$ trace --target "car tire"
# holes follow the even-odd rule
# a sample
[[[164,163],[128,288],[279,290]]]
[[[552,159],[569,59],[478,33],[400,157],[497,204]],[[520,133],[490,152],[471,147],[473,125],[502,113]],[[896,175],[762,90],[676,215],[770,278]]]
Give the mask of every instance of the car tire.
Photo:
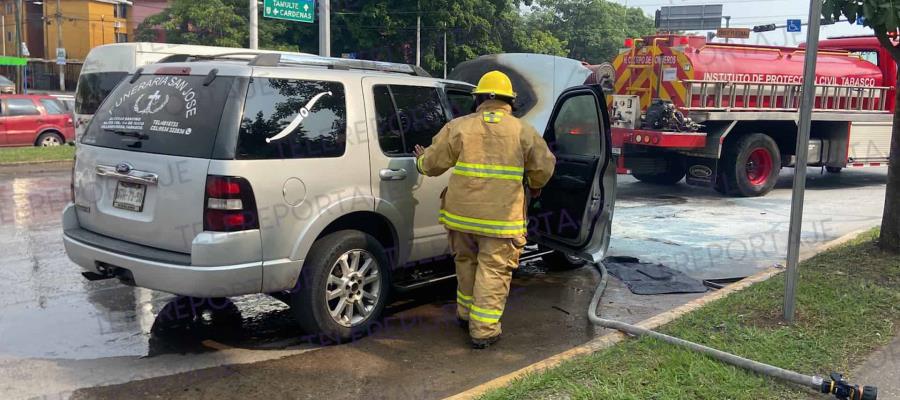
[[[843,168],[841,167],[836,167],[826,166],[826,171],[829,173],[836,174],[841,173],[841,172]]]
[[[548,269],[552,271],[565,271],[578,269],[588,264],[583,260],[571,257],[561,252],[554,250],[541,256]],[[541,250],[548,250],[550,249],[541,248]]]
[[[680,157],[668,156],[666,159],[667,168],[662,173],[645,173],[633,172],[632,175],[641,182],[662,185],[675,185],[686,177],[686,168],[683,161]]]
[[[750,197],[756,197],[763,196],[768,193],[775,187],[781,167],[781,158],[778,146],[772,138],[767,135],[759,133],[754,133],[739,138],[726,144],[721,163],[722,167],[720,171],[721,175],[717,179],[717,191],[731,196]]]
[[[290,305],[302,329],[310,335],[315,335],[322,344],[333,344],[342,343],[368,335],[371,324],[380,318],[388,299],[391,282],[389,261],[382,246],[373,236],[354,230],[344,230],[329,234],[314,243],[305,261],[296,287],[291,292]]]
[[[52,147],[59,146],[65,144],[65,140],[62,135],[55,132],[44,132],[38,136],[35,145],[39,147]]]

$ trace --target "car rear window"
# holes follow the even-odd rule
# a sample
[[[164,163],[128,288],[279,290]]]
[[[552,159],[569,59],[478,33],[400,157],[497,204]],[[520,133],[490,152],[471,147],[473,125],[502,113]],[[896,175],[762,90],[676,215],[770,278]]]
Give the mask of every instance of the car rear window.
[[[124,82],[115,89],[97,111],[82,139],[82,143],[92,145],[133,151],[201,158],[210,158],[212,153],[225,103],[229,99],[235,78],[221,76],[204,86],[205,76],[194,76],[144,75],[132,83]]]
[[[76,113],[83,114],[94,114],[103,101],[123,78],[128,74],[125,72],[102,72],[100,73],[92,73],[82,74],[79,79],[76,91],[75,107]]]
[[[65,107],[61,101],[53,99],[41,99],[40,101],[47,113],[51,115],[65,114],[66,112]]]

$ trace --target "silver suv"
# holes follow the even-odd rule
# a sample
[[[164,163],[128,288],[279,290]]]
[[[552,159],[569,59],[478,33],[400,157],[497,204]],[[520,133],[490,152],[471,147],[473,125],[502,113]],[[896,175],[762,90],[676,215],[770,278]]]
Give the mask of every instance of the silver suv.
[[[340,340],[358,335],[379,318],[392,289],[412,287],[454,276],[448,250],[445,228],[438,224],[439,196],[449,177],[429,178],[417,175],[412,150],[415,144],[427,145],[447,120],[473,111],[470,83],[430,78],[421,69],[401,64],[268,54],[249,61],[220,59],[149,65],[126,77],[105,100],[79,142],[73,174],[73,202],[63,211],[64,241],[68,256],[85,271],[87,279],[119,278],[123,283],[187,296],[222,297],[264,292],[288,300],[305,330]],[[553,144],[558,160],[557,173],[539,200],[531,203],[529,238],[553,250],[549,259],[563,266],[577,266],[575,256],[595,261],[607,250],[615,183],[605,102],[598,88],[582,86],[565,91],[554,106],[545,136]]]

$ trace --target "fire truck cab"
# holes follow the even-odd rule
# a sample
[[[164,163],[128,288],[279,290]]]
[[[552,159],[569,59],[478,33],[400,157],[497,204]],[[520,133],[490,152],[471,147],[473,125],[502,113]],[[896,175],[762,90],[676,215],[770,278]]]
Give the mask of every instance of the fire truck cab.
[[[623,146],[619,172],[630,173],[639,180],[659,184],[675,184],[685,177],[688,184],[710,186],[724,194],[739,196],[762,196],[772,190],[782,167],[793,167],[795,163],[797,123],[805,52],[804,48],[710,43],[700,36],[657,35],[629,41],[612,64],[615,71],[613,94],[610,98],[614,142]],[[819,51],[816,73],[816,96],[809,149],[809,164],[835,173],[848,166],[882,165],[888,161],[896,82],[896,65],[874,37],[823,40]]]

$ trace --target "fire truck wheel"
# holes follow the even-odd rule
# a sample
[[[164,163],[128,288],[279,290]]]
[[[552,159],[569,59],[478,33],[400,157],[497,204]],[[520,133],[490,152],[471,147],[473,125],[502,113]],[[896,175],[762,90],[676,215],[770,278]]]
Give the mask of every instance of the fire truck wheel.
[[[780,153],[777,145],[771,137],[760,133],[754,133],[739,138],[726,144],[722,160],[723,165],[719,179],[717,190],[728,195],[747,197],[754,197],[763,196],[772,190],[776,184],[781,165]]]

